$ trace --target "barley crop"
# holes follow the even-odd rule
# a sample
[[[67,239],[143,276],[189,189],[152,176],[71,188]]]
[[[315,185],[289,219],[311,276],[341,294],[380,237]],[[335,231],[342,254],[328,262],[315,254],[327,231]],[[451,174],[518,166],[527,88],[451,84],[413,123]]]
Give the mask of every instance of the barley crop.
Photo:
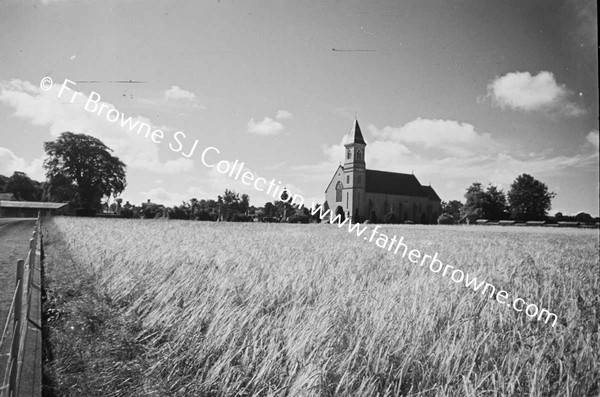
[[[106,304],[118,311],[118,319],[135,322],[135,354],[118,362],[81,362],[83,372],[92,377],[108,365],[117,381],[102,395],[125,395],[118,385],[128,383],[124,368],[142,374],[139,395],[209,396],[392,396],[400,395],[495,396],[583,396],[599,394],[600,365],[599,294],[598,231],[541,228],[429,226],[385,226],[380,232],[404,237],[408,246],[430,254],[438,252],[440,260],[482,278],[531,303],[550,309],[559,316],[556,327],[540,322],[414,264],[331,225],[238,224],[177,221],[56,218],[46,224],[48,242],[46,271],[50,281],[66,270],[73,281],[86,277],[103,304],[89,310],[98,314]],[[69,372],[55,367],[56,383],[68,384]],[[117,320],[99,327],[116,327]],[[54,295],[61,292],[49,282]],[[59,347],[55,349],[56,361],[60,361]]]

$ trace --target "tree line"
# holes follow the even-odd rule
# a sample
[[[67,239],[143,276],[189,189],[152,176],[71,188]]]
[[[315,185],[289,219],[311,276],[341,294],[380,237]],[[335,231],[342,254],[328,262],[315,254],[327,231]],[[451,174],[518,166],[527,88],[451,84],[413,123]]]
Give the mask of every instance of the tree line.
[[[480,182],[475,182],[466,189],[464,204],[457,200],[442,202],[442,214],[439,219],[439,223],[450,224],[463,220],[485,219],[498,221],[503,220],[528,221],[569,221],[590,222],[594,219],[588,214],[582,213],[571,217],[565,216],[559,212],[553,217],[549,216],[552,199],[557,195],[548,189],[547,185],[528,174],[522,174],[515,179],[506,193],[501,189],[491,184],[484,188]]]
[[[268,222],[286,221],[307,223],[311,220],[308,209],[290,205],[286,202],[288,193],[284,190],[279,200],[265,203],[263,207],[250,206],[250,196],[227,189],[215,199],[191,199],[173,207],[166,207],[149,201],[138,206],[127,203],[123,204],[120,195],[126,187],[126,165],[112,153],[111,149],[98,139],[89,135],[64,132],[54,141],[44,143],[46,180],[42,183],[31,179],[24,173],[16,171],[9,177],[0,175],[0,193],[6,192],[14,194],[15,199],[26,201],[41,201],[70,202],[77,215],[93,215],[99,212],[110,213],[124,217],[212,220],[241,222],[259,219]],[[547,221],[552,199],[556,196],[544,183],[527,174],[522,174],[515,179],[507,193],[491,184],[484,188],[480,182],[475,182],[466,189],[464,204],[457,200],[442,203],[442,213],[437,223],[454,223],[466,219],[475,219],[533,221]],[[561,220],[570,220],[558,212],[554,219]],[[391,219],[383,219],[387,223],[398,223]]]

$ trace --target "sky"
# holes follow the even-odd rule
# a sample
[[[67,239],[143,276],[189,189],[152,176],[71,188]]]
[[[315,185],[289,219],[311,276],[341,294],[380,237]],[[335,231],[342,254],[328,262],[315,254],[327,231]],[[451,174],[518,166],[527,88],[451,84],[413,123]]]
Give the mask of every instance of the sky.
[[[343,140],[357,117],[366,141],[366,168],[415,174],[423,185],[431,184],[443,200],[463,200],[466,188],[474,182],[495,185],[507,191],[517,176],[526,173],[545,183],[555,194],[550,213],[576,214],[582,210],[598,217],[599,196],[598,75],[597,4],[593,1],[482,0],[462,1],[179,1],[7,0],[0,4],[0,175],[22,170],[34,179],[45,180],[43,143],[57,138],[63,131],[90,134],[104,141],[127,166],[127,186],[121,197],[135,205],[148,200],[172,206],[191,199],[214,199],[227,188],[250,195],[251,205],[261,206],[275,198],[222,172],[237,162],[256,178],[274,182],[311,201],[323,203],[325,190],[343,156]]]

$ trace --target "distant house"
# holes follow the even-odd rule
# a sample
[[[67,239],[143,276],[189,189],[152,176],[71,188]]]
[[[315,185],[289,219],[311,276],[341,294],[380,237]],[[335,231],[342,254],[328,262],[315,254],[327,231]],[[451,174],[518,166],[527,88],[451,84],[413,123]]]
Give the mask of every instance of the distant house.
[[[0,200],[0,218],[19,217],[30,217],[32,218],[37,217],[38,211],[42,211],[42,215],[51,214],[64,214],[69,212],[69,203],[40,202],[20,201],[16,201]]]

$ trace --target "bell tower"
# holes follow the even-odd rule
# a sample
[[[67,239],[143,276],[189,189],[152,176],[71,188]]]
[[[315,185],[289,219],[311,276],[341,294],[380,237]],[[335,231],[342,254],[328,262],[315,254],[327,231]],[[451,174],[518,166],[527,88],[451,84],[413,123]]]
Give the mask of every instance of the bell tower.
[[[366,214],[365,198],[366,176],[365,153],[366,143],[363,138],[361,130],[357,120],[355,118],[352,128],[349,133],[344,144],[345,149],[343,170],[344,172],[344,177],[342,182],[344,187],[342,201],[344,210],[347,216],[351,217],[353,222],[359,222],[368,218],[368,214]]]

